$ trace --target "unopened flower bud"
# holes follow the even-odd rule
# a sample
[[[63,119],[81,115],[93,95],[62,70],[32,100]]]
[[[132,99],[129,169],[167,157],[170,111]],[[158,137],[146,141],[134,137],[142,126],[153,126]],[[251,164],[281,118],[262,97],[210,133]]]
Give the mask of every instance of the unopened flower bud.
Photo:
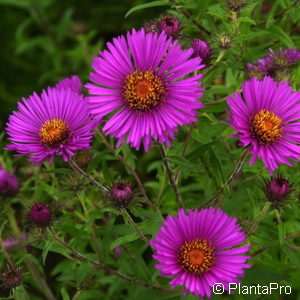
[[[231,36],[227,33],[224,32],[220,34],[219,33],[217,43],[219,47],[220,48],[224,50],[226,50],[230,48],[232,44],[232,40]]]
[[[202,63],[204,64],[208,64],[209,61],[211,56],[211,49],[209,43],[203,40],[198,39],[194,39],[192,43],[192,47],[194,51],[192,57],[199,57],[202,59]]]
[[[158,26],[161,32],[163,31],[169,36],[173,38],[177,38],[180,34],[182,29],[181,22],[177,17],[169,15],[170,16],[167,16],[161,17],[159,21],[158,22]]]
[[[18,269],[12,268],[14,269],[9,269],[2,273],[2,278],[4,287],[10,289],[14,288],[20,285],[22,281],[22,274],[20,269]]]
[[[242,8],[246,6],[248,4],[243,0],[227,0],[227,5],[230,10],[235,12],[239,12]]]
[[[282,205],[284,201],[288,196],[292,190],[292,187],[288,180],[281,176],[277,176],[279,177],[273,177],[270,181],[266,182],[266,190],[265,192],[267,197],[270,202],[272,202],[273,206],[277,207],[282,206]]]
[[[40,227],[46,227],[50,226],[52,219],[52,212],[48,205],[44,204],[33,204],[29,213],[30,220],[37,226]]]
[[[116,182],[111,188],[109,194],[110,192],[110,198],[111,198],[114,205],[119,208],[124,208],[128,207],[131,203],[133,199],[133,190],[131,185],[127,183],[123,182]]]
[[[172,15],[166,15],[168,16],[163,16],[158,19],[150,21],[144,25],[144,28],[147,33],[150,32],[159,32],[157,33],[165,32],[166,35],[174,39],[177,39],[180,35],[182,30],[181,21],[176,17]]]

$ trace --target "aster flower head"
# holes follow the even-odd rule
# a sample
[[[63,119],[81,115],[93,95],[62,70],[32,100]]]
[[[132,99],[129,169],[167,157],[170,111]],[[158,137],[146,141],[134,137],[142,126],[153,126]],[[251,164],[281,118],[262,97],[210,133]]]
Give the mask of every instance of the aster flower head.
[[[250,165],[254,164],[257,158],[261,158],[266,168],[269,170],[270,174],[282,164],[293,166],[289,159],[299,161],[300,151],[300,146],[298,145],[300,141],[300,93],[293,91],[291,87],[286,83],[282,82],[278,83],[270,77],[265,77],[261,82],[255,78],[245,82],[242,86],[242,93],[236,92],[227,98],[227,102],[230,108],[228,119],[231,127],[239,133],[233,136],[238,137],[242,146],[249,146],[249,152],[252,156],[250,160]]]
[[[300,51],[296,49],[283,49],[281,48],[276,51],[269,49],[269,54],[264,57],[259,59],[258,62],[254,63],[247,64],[247,70],[250,71],[255,70],[265,75],[269,75],[270,76],[275,77],[276,72],[281,72],[288,69],[290,66],[300,60]]]
[[[63,79],[56,84],[55,87],[59,89],[70,89],[74,92],[80,94],[82,94],[83,85],[80,79],[77,75],[72,75],[71,77]]]
[[[191,47],[193,48],[194,52],[192,56],[193,57],[199,57],[202,59],[202,63],[206,64],[209,62],[211,55],[211,48],[208,42],[198,39],[194,39]]]
[[[178,212],[178,217],[168,216],[155,238],[150,242],[155,251],[153,258],[160,262],[155,267],[161,271],[161,276],[172,277],[170,284],[173,287],[183,285],[185,288],[184,292],[190,292],[195,295],[211,297],[211,287],[216,283],[223,283],[226,289],[228,283],[239,282],[239,277],[243,277],[244,269],[251,266],[245,262],[251,257],[243,255],[249,250],[250,245],[240,246],[246,239],[246,235],[242,231],[235,218],[230,217],[220,209],[210,208],[199,211],[195,210],[191,210],[186,213],[181,208]]]
[[[9,268],[4,272],[2,273],[2,277],[3,285],[5,288],[10,289],[17,287],[22,284],[22,272],[20,268]]]
[[[50,226],[53,219],[53,214],[49,205],[40,203],[36,203],[31,206],[29,214],[29,217],[32,223],[38,227],[44,228]]]
[[[273,207],[278,208],[282,207],[285,201],[288,197],[292,191],[292,185],[289,181],[289,180],[280,175],[272,177],[269,181],[265,181],[265,193],[268,201],[272,202]]]
[[[16,176],[15,175],[10,173],[4,169],[0,167],[0,196],[7,197],[11,197],[15,195],[19,190],[20,187],[19,182]]]
[[[114,205],[119,208],[124,208],[128,207],[131,203],[133,199],[133,190],[132,186],[128,183],[124,182],[115,182],[117,183],[113,184],[109,192],[109,195]]]
[[[94,71],[89,77],[95,84],[90,83],[86,85],[91,95],[88,99],[92,112],[98,119],[115,112],[104,124],[103,131],[118,139],[117,147],[125,141],[138,150],[142,142],[147,152],[154,140],[170,145],[170,139],[174,139],[174,133],[179,125],[186,125],[197,120],[198,109],[203,107],[202,103],[196,100],[202,96],[203,90],[200,86],[200,81],[202,74],[187,76],[205,67],[200,64],[200,58],[191,58],[194,49],[182,50],[177,41],[173,41],[164,33],[145,33],[144,29],[138,31],[134,30],[125,36],[114,38],[112,43],[107,44],[108,50],[99,53],[100,57],[94,57],[92,66]]]
[[[64,161],[68,161],[73,155],[76,150],[89,149],[92,138],[94,133],[95,121],[91,121],[91,118],[88,106],[82,95],[76,93],[70,88],[49,88],[42,92],[40,96],[35,92],[27,99],[23,99],[23,101],[18,103],[18,110],[12,113],[7,124],[6,131],[12,144],[8,145],[6,149],[17,151],[18,155],[30,155],[29,161],[33,161],[33,165],[38,165],[47,160],[52,162],[56,154],[62,157]]]

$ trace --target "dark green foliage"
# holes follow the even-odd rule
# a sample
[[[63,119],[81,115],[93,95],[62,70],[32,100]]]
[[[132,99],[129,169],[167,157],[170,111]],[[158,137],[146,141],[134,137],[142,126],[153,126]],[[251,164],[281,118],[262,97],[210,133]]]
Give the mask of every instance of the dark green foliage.
[[[188,126],[180,129],[171,148],[167,150],[168,160],[174,172],[179,174],[179,186],[186,208],[197,208],[209,200],[221,186],[224,190],[214,203],[219,205],[230,215],[238,219],[246,231],[254,225],[258,225],[249,238],[252,269],[247,270],[242,282],[249,285],[276,283],[293,287],[291,295],[237,295],[213,296],[214,299],[299,299],[300,295],[300,207],[300,165],[295,162],[295,167],[281,166],[279,173],[293,182],[293,190],[285,204],[279,211],[269,207],[265,215],[261,213],[267,202],[263,189],[265,179],[269,179],[269,175],[260,160],[253,166],[248,165],[248,157],[242,170],[230,184],[224,185],[242,154],[243,149],[237,145],[235,138],[228,137],[233,132],[226,123],[226,97],[239,89],[245,78],[245,64],[267,55],[269,48],[300,48],[300,2],[293,0],[247,1],[247,5],[238,13],[229,10],[225,0],[138,1],[130,0],[119,1],[115,0],[58,1],[50,0],[0,0],[0,34],[1,38],[0,57],[0,73],[1,129],[4,129],[7,117],[16,106],[16,102],[35,91],[39,92],[46,87],[69,75],[78,74],[84,83],[88,80],[92,56],[105,47],[106,42],[134,27],[139,29],[147,21],[159,17],[161,13],[170,13],[181,17],[184,29],[180,43],[187,48],[194,38],[205,39],[213,46],[212,63],[203,71],[205,92],[202,101],[206,104],[191,134]],[[8,256],[19,266],[24,266],[23,285],[14,290],[14,296],[9,297],[9,290],[0,290],[0,299],[44,300],[46,296],[44,288],[32,274],[32,267],[46,280],[56,299],[68,300],[123,299],[137,300],[166,299],[199,299],[190,295],[182,297],[180,289],[170,292],[144,287],[136,281],[168,289],[168,280],[160,276],[155,267],[151,249],[124,220],[120,210],[112,206],[109,198],[73,171],[68,165],[58,158],[50,165],[31,167],[25,158],[13,156],[5,150],[1,150],[0,162],[8,171],[16,173],[21,183],[21,190],[10,202],[0,203],[0,231],[2,239],[18,234],[18,230],[28,232],[31,249],[28,253],[20,246],[6,254],[1,248],[0,262],[1,270],[5,270]],[[178,205],[157,147],[146,153],[130,149],[125,143],[115,151],[115,141],[107,139],[109,146],[104,143],[101,136],[97,133],[90,154],[92,158],[84,170],[106,186],[110,186],[117,181],[126,181],[134,187],[135,195],[134,200],[128,211],[141,232],[149,239],[155,235],[163,221],[159,213],[150,208],[131,170],[136,171],[142,181],[149,199],[158,206],[163,218],[168,214],[176,214]],[[80,258],[57,242],[48,229],[31,228],[28,218],[28,211],[32,203],[41,203],[51,204],[55,217],[50,229],[63,241],[90,260]],[[218,35],[225,32],[232,37],[232,46],[225,50],[218,47]],[[300,63],[291,68],[292,87],[299,91],[300,77]],[[125,280],[94,264],[90,261],[104,262],[106,266],[134,279]],[[1,134],[1,149],[7,144],[6,136]],[[186,148],[186,137],[190,135],[189,144]]]

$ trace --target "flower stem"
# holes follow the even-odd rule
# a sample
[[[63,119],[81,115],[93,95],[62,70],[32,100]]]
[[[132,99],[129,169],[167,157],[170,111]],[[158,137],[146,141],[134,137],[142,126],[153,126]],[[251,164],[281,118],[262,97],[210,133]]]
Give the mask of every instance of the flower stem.
[[[187,10],[183,9],[181,5],[175,0],[170,0],[168,1],[174,5],[175,5],[176,9],[180,10],[185,17],[189,20],[192,20],[193,24],[197,27],[198,27],[199,30],[204,32],[205,34],[210,36],[211,34],[211,32],[195,20],[194,20],[192,16]]]
[[[100,245],[97,238],[94,228],[92,223],[88,222],[87,222],[90,230],[91,240],[93,241],[99,261],[102,261],[101,250]],[[89,212],[87,208],[83,198],[82,199],[81,195],[78,195],[78,197],[80,201],[86,220],[87,219],[89,218]]]
[[[105,186],[101,184],[97,181],[91,176],[84,171],[78,166],[74,160],[70,160],[69,163],[70,166],[77,172],[84,177],[89,181],[95,186],[100,189],[103,193],[107,193],[109,191]]]
[[[189,145],[191,138],[192,133],[194,128],[195,128],[195,123],[193,123],[192,125],[191,123],[190,129],[186,137],[186,138],[183,150],[181,155],[184,156],[185,156],[188,150]],[[175,174],[175,180],[177,184],[179,179],[180,173],[180,172],[178,169]]]
[[[33,263],[30,258],[26,257],[25,256],[24,261],[24,262],[27,268],[33,277],[41,288],[47,300],[56,300],[56,298],[53,294],[46,281],[40,274],[38,270]],[[20,248],[25,252],[25,247],[23,238],[22,233],[21,233],[16,220],[15,217],[13,209],[8,205],[7,206],[8,217],[10,224],[10,225],[19,243],[22,247]]]
[[[117,158],[123,163],[125,167],[127,167],[132,175],[135,179],[138,186],[146,202],[154,211],[158,212],[161,218],[163,219],[163,218],[160,211],[156,205],[150,200],[145,190],[144,186],[140,177],[133,167],[127,162],[125,157],[119,154],[116,154]],[[107,148],[111,153],[115,154],[115,150],[113,146],[110,145],[110,144],[103,135],[99,129],[97,129],[97,131],[101,140]]]
[[[120,209],[120,210],[125,220],[127,220],[129,224],[133,227],[137,234],[142,240],[148,244],[149,244],[149,241],[140,230],[136,224],[133,220],[128,212],[125,208],[124,208]]]
[[[261,222],[266,214],[268,210],[271,205],[271,202],[266,202],[264,206],[261,211],[260,216],[257,221],[253,224],[247,232],[247,233],[248,238],[257,228],[258,226]]]
[[[118,277],[144,287],[168,292],[174,292],[174,290],[166,288],[161,287],[157,285],[153,285],[146,282],[139,281],[127,275],[121,273],[108,266],[104,265],[104,264],[88,258],[69,245],[63,240],[58,237],[54,232],[49,229],[51,235],[53,239],[54,240],[70,251],[75,257],[82,261],[86,261],[90,263],[96,267],[105,271],[110,274],[114,275]]]
[[[204,103],[205,108],[206,107],[213,106],[217,104],[222,103],[226,101],[226,98],[222,98],[224,99],[221,99],[214,101],[206,103]]]
[[[226,181],[212,197],[206,202],[199,207],[199,209],[210,205],[218,198],[220,194],[224,191],[225,187],[229,185],[233,179],[237,177],[237,176],[240,172],[245,162],[248,150],[248,148],[245,148],[240,159],[239,160],[234,170],[227,179]]]
[[[167,158],[166,152],[164,147],[160,142],[158,145],[162,158],[164,164],[171,184],[175,193],[177,201],[179,204],[181,208],[185,209],[185,206],[182,199],[179,189],[174,176]]]

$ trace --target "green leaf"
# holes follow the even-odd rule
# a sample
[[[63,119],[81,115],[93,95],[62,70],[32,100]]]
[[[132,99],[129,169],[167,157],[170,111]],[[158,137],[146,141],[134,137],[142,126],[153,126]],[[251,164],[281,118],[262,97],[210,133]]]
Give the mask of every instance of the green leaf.
[[[209,3],[212,1],[210,0],[201,0],[203,1],[198,1],[198,2],[195,9],[195,14],[196,14],[198,19],[201,19],[205,12]]]
[[[274,38],[278,39],[284,44],[288,47],[291,48],[295,48],[295,45],[291,38],[283,31],[283,29],[275,25],[274,25],[268,29],[271,34],[273,34]]]
[[[136,233],[130,233],[132,234],[125,235],[116,239],[117,240],[114,240],[110,247],[111,251],[112,250],[117,247],[124,244],[137,240],[139,238]]]
[[[208,10],[207,14],[217,17],[222,20],[225,19],[226,14],[224,9],[222,8],[220,4],[215,4],[217,5],[213,5],[208,8]]]
[[[0,0],[0,5],[8,5],[15,6],[21,8],[25,8],[29,7],[30,3],[30,1],[28,0]]]
[[[138,5],[132,8],[126,13],[125,18],[126,18],[131,14],[134,12],[147,8],[162,6],[166,5],[170,5],[170,3],[162,0],[163,1],[155,1]]]
[[[283,9],[287,9],[290,5],[289,0],[278,0],[278,1]]]
[[[208,150],[210,149],[215,142],[214,140],[213,142],[212,142],[202,145],[191,152],[185,156],[186,159],[190,161],[194,161],[201,156]]]
[[[43,265],[45,265],[45,261],[49,251],[53,244],[53,242],[51,241],[46,241],[46,245],[43,247],[42,258]]]
[[[61,293],[63,300],[70,300],[70,297],[65,287],[64,286],[61,290]]]
[[[181,167],[189,171],[199,172],[199,168],[194,164],[190,162],[186,159],[184,157],[176,156],[168,156],[168,160],[173,163],[180,167]]]

